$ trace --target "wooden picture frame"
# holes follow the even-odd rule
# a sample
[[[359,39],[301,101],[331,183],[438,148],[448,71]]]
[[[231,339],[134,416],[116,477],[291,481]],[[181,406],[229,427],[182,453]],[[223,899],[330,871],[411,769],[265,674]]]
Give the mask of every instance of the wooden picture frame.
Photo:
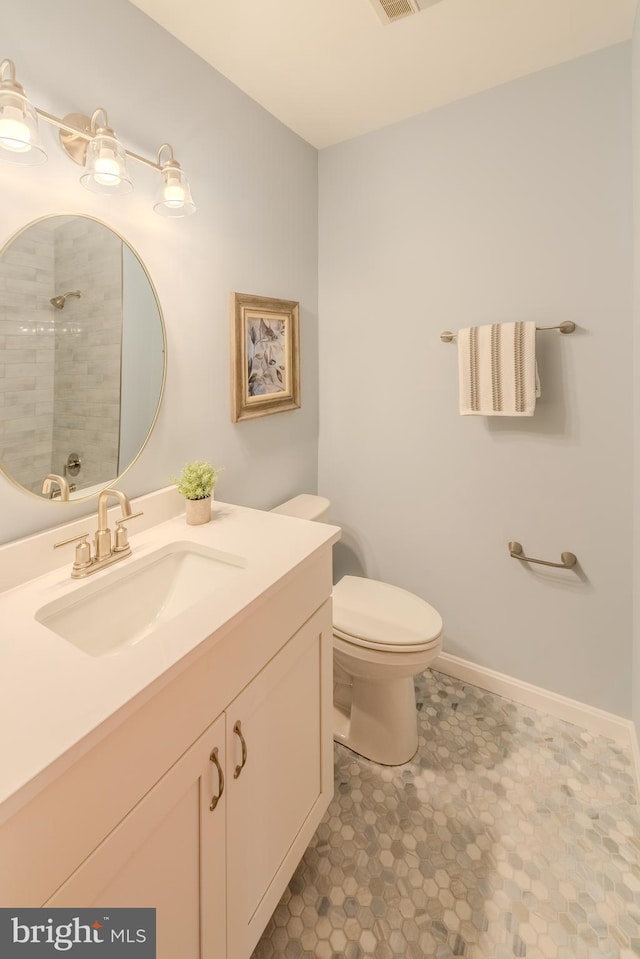
[[[232,421],[237,422],[274,413],[300,408],[299,333],[299,302],[233,292],[231,298],[231,314],[232,348],[231,353]]]

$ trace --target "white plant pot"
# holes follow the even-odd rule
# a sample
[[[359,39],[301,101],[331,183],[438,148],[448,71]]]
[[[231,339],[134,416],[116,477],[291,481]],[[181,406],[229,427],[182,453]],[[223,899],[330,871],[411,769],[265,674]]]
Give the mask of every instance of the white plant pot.
[[[205,498],[196,500],[186,500],[186,521],[188,525],[201,525],[211,521],[211,496]]]

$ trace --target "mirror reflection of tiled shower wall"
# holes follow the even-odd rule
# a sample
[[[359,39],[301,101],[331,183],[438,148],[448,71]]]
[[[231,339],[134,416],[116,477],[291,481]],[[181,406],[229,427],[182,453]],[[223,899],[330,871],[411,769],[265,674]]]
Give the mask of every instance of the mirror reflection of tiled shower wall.
[[[54,287],[54,250],[49,228],[43,223],[36,225],[16,240],[0,261],[0,458],[9,473],[29,488],[39,492],[44,477],[51,469],[51,454],[53,423],[54,328],[53,308],[50,303]]]
[[[69,453],[78,453],[83,463],[79,476],[68,479],[80,488],[107,481],[118,474],[122,324],[122,242],[115,234],[89,218],[57,218],[32,225],[12,243],[0,262],[0,459],[7,471],[25,487],[39,493],[47,472],[62,474]],[[62,309],[55,309],[50,300],[70,291],[80,291],[80,297],[68,296]]]
[[[79,488],[105,482],[117,476],[120,421],[120,396],[122,329],[122,243],[118,236],[88,218],[76,218],[57,227],[55,245],[55,274],[59,292],[80,290],[81,298],[69,297],[62,311],[56,311],[54,412],[52,454],[53,472],[61,473],[70,452],[77,452],[82,460],[82,472],[73,480]]]

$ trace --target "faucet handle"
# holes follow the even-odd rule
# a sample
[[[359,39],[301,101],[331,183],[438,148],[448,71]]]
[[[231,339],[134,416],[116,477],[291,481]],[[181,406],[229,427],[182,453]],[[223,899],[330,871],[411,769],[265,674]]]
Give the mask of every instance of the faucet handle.
[[[56,549],[60,547],[76,543],[75,558],[72,568],[72,572],[86,569],[91,563],[91,548],[88,539],[89,533],[86,532],[54,544],[52,548]]]
[[[113,552],[120,552],[129,549],[128,536],[128,532],[124,524],[130,520],[139,517],[143,515],[143,511],[140,511],[121,518],[115,521],[116,530],[115,535],[115,543],[113,548]]]

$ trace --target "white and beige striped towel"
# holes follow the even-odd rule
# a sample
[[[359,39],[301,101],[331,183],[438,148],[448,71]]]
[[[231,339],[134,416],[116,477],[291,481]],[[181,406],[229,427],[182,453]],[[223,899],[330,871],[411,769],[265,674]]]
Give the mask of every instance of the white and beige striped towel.
[[[535,356],[535,324],[531,322],[511,322],[464,328],[457,333],[459,376],[459,402],[461,415],[509,416],[530,416],[534,415],[536,397],[541,396]]]

